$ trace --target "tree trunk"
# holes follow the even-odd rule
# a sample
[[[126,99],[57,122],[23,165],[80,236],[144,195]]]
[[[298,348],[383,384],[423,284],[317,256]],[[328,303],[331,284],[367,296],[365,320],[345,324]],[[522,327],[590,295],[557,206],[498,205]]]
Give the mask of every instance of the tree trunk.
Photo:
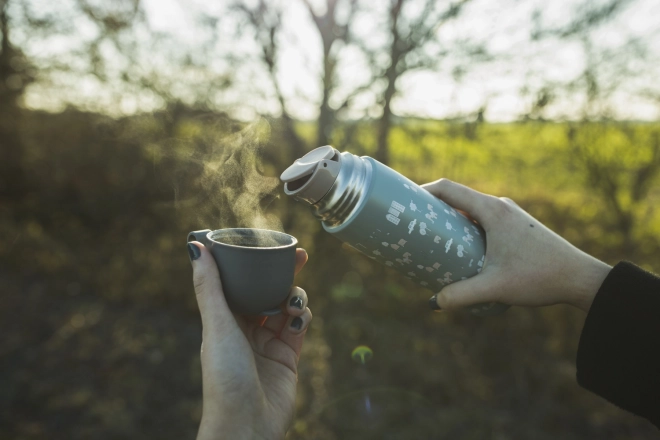
[[[392,125],[392,118],[391,103],[396,91],[396,81],[398,77],[396,70],[400,55],[396,49],[396,39],[393,45],[391,66],[387,69],[386,75],[388,80],[387,86],[383,98],[383,112],[378,122],[377,142],[377,146],[374,158],[387,166],[390,162],[389,137]]]
[[[323,99],[320,108],[319,118],[318,118],[316,147],[320,146],[329,145],[334,123],[334,116],[333,111],[329,106],[328,101],[329,89],[324,82]]]
[[[378,122],[377,143],[377,148],[373,158],[384,164],[388,165],[390,161],[389,146],[389,136],[391,129],[391,110],[389,102],[386,103],[383,109],[383,114]]]
[[[24,55],[12,45],[10,41],[8,18],[6,12],[7,2],[3,2],[0,11],[0,31],[2,38],[0,57],[0,195],[7,200],[20,200],[25,192],[25,179],[22,161],[23,154],[19,131],[21,112],[18,106],[18,101],[23,92],[26,78],[11,64],[13,60]]]
[[[389,12],[390,18],[390,33],[392,40],[390,47],[390,64],[385,73],[387,80],[387,86],[383,96],[383,112],[378,122],[377,143],[374,158],[387,166],[390,162],[389,139],[392,123],[392,119],[391,102],[396,92],[396,82],[401,73],[397,70],[404,53],[405,44],[401,39],[398,29],[397,30],[399,16],[405,0],[396,0],[391,3],[391,8]]]
[[[336,38],[332,33],[331,28],[329,33],[324,31],[323,29],[319,29],[323,42],[323,64],[324,68],[322,81],[323,89],[322,101],[320,107],[320,111],[317,125],[317,146],[329,145],[334,125],[335,113],[329,104],[329,96],[332,89],[332,84],[333,80],[335,63],[331,56],[331,48]]]

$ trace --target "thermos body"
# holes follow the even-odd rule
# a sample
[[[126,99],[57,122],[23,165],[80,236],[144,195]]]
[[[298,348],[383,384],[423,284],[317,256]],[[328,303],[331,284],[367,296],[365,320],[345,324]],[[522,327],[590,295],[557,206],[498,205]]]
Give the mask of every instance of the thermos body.
[[[436,291],[452,282],[473,276],[480,272],[485,258],[485,244],[483,230],[448,205],[405,177],[370,157],[361,157],[371,168],[372,173],[365,196],[351,214],[340,226],[323,225],[324,229],[372,259],[395,269],[418,284]]]
[[[477,275],[483,268],[486,251],[485,233],[481,228],[453,208],[401,174],[370,157],[359,157],[346,152],[340,154],[330,147],[321,147],[306,155],[319,162],[316,169],[299,181],[305,183],[299,189],[293,184],[285,186],[286,193],[311,204],[314,215],[321,220],[324,229],[371,259],[398,271],[405,277],[434,292],[441,290],[446,285]],[[506,305],[493,303],[470,306],[472,313],[483,316],[497,314],[507,309]],[[295,169],[282,174],[282,180],[293,182]],[[319,188],[312,188],[316,181],[330,182]]]

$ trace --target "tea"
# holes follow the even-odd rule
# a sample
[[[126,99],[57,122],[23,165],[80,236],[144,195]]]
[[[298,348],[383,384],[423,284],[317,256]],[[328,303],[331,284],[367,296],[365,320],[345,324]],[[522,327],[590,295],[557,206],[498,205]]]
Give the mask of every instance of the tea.
[[[276,247],[282,245],[275,240],[269,237],[246,236],[240,235],[234,235],[230,236],[214,237],[214,241],[215,240],[221,243],[238,246],[255,248],[270,247]]]

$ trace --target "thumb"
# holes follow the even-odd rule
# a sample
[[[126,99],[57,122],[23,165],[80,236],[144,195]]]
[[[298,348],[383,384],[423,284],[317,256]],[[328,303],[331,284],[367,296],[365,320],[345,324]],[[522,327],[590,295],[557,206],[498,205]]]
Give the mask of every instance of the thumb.
[[[225,332],[230,328],[237,325],[236,321],[227,304],[224,295],[217,265],[213,257],[203,244],[193,241],[187,244],[190,258],[193,269],[193,280],[194,288],[202,321],[203,331],[212,334],[220,334]]]
[[[485,220],[489,211],[488,205],[496,198],[472,189],[444,178],[433,182],[422,185],[423,188],[453,207],[466,212],[481,224],[485,226]]]
[[[471,278],[453,283],[445,287],[438,293],[429,299],[430,307],[435,310],[451,310],[463,308],[474,304],[498,301],[499,291],[495,277],[485,271]]]

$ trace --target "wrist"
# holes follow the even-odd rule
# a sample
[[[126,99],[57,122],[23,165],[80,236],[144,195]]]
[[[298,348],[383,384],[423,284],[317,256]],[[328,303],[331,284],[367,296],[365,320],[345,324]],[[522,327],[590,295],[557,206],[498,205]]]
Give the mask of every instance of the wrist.
[[[197,440],[219,440],[223,439],[242,440],[266,440],[266,437],[255,431],[254,427],[247,424],[238,425],[234,422],[225,422],[214,420],[209,420],[202,417],[197,437]]]
[[[584,259],[581,264],[575,266],[575,275],[571,278],[574,282],[572,288],[569,292],[569,296],[568,303],[588,313],[589,310],[598,291],[612,268],[611,266],[589,255],[584,254]]]
[[[250,409],[244,406],[240,413],[235,413],[232,408],[220,405],[215,405],[205,401],[201,420],[197,437],[197,440],[218,440],[222,439],[243,440],[275,440],[284,439],[286,432],[279,436],[268,433],[273,430],[262,425],[262,422],[265,418],[248,410]]]

